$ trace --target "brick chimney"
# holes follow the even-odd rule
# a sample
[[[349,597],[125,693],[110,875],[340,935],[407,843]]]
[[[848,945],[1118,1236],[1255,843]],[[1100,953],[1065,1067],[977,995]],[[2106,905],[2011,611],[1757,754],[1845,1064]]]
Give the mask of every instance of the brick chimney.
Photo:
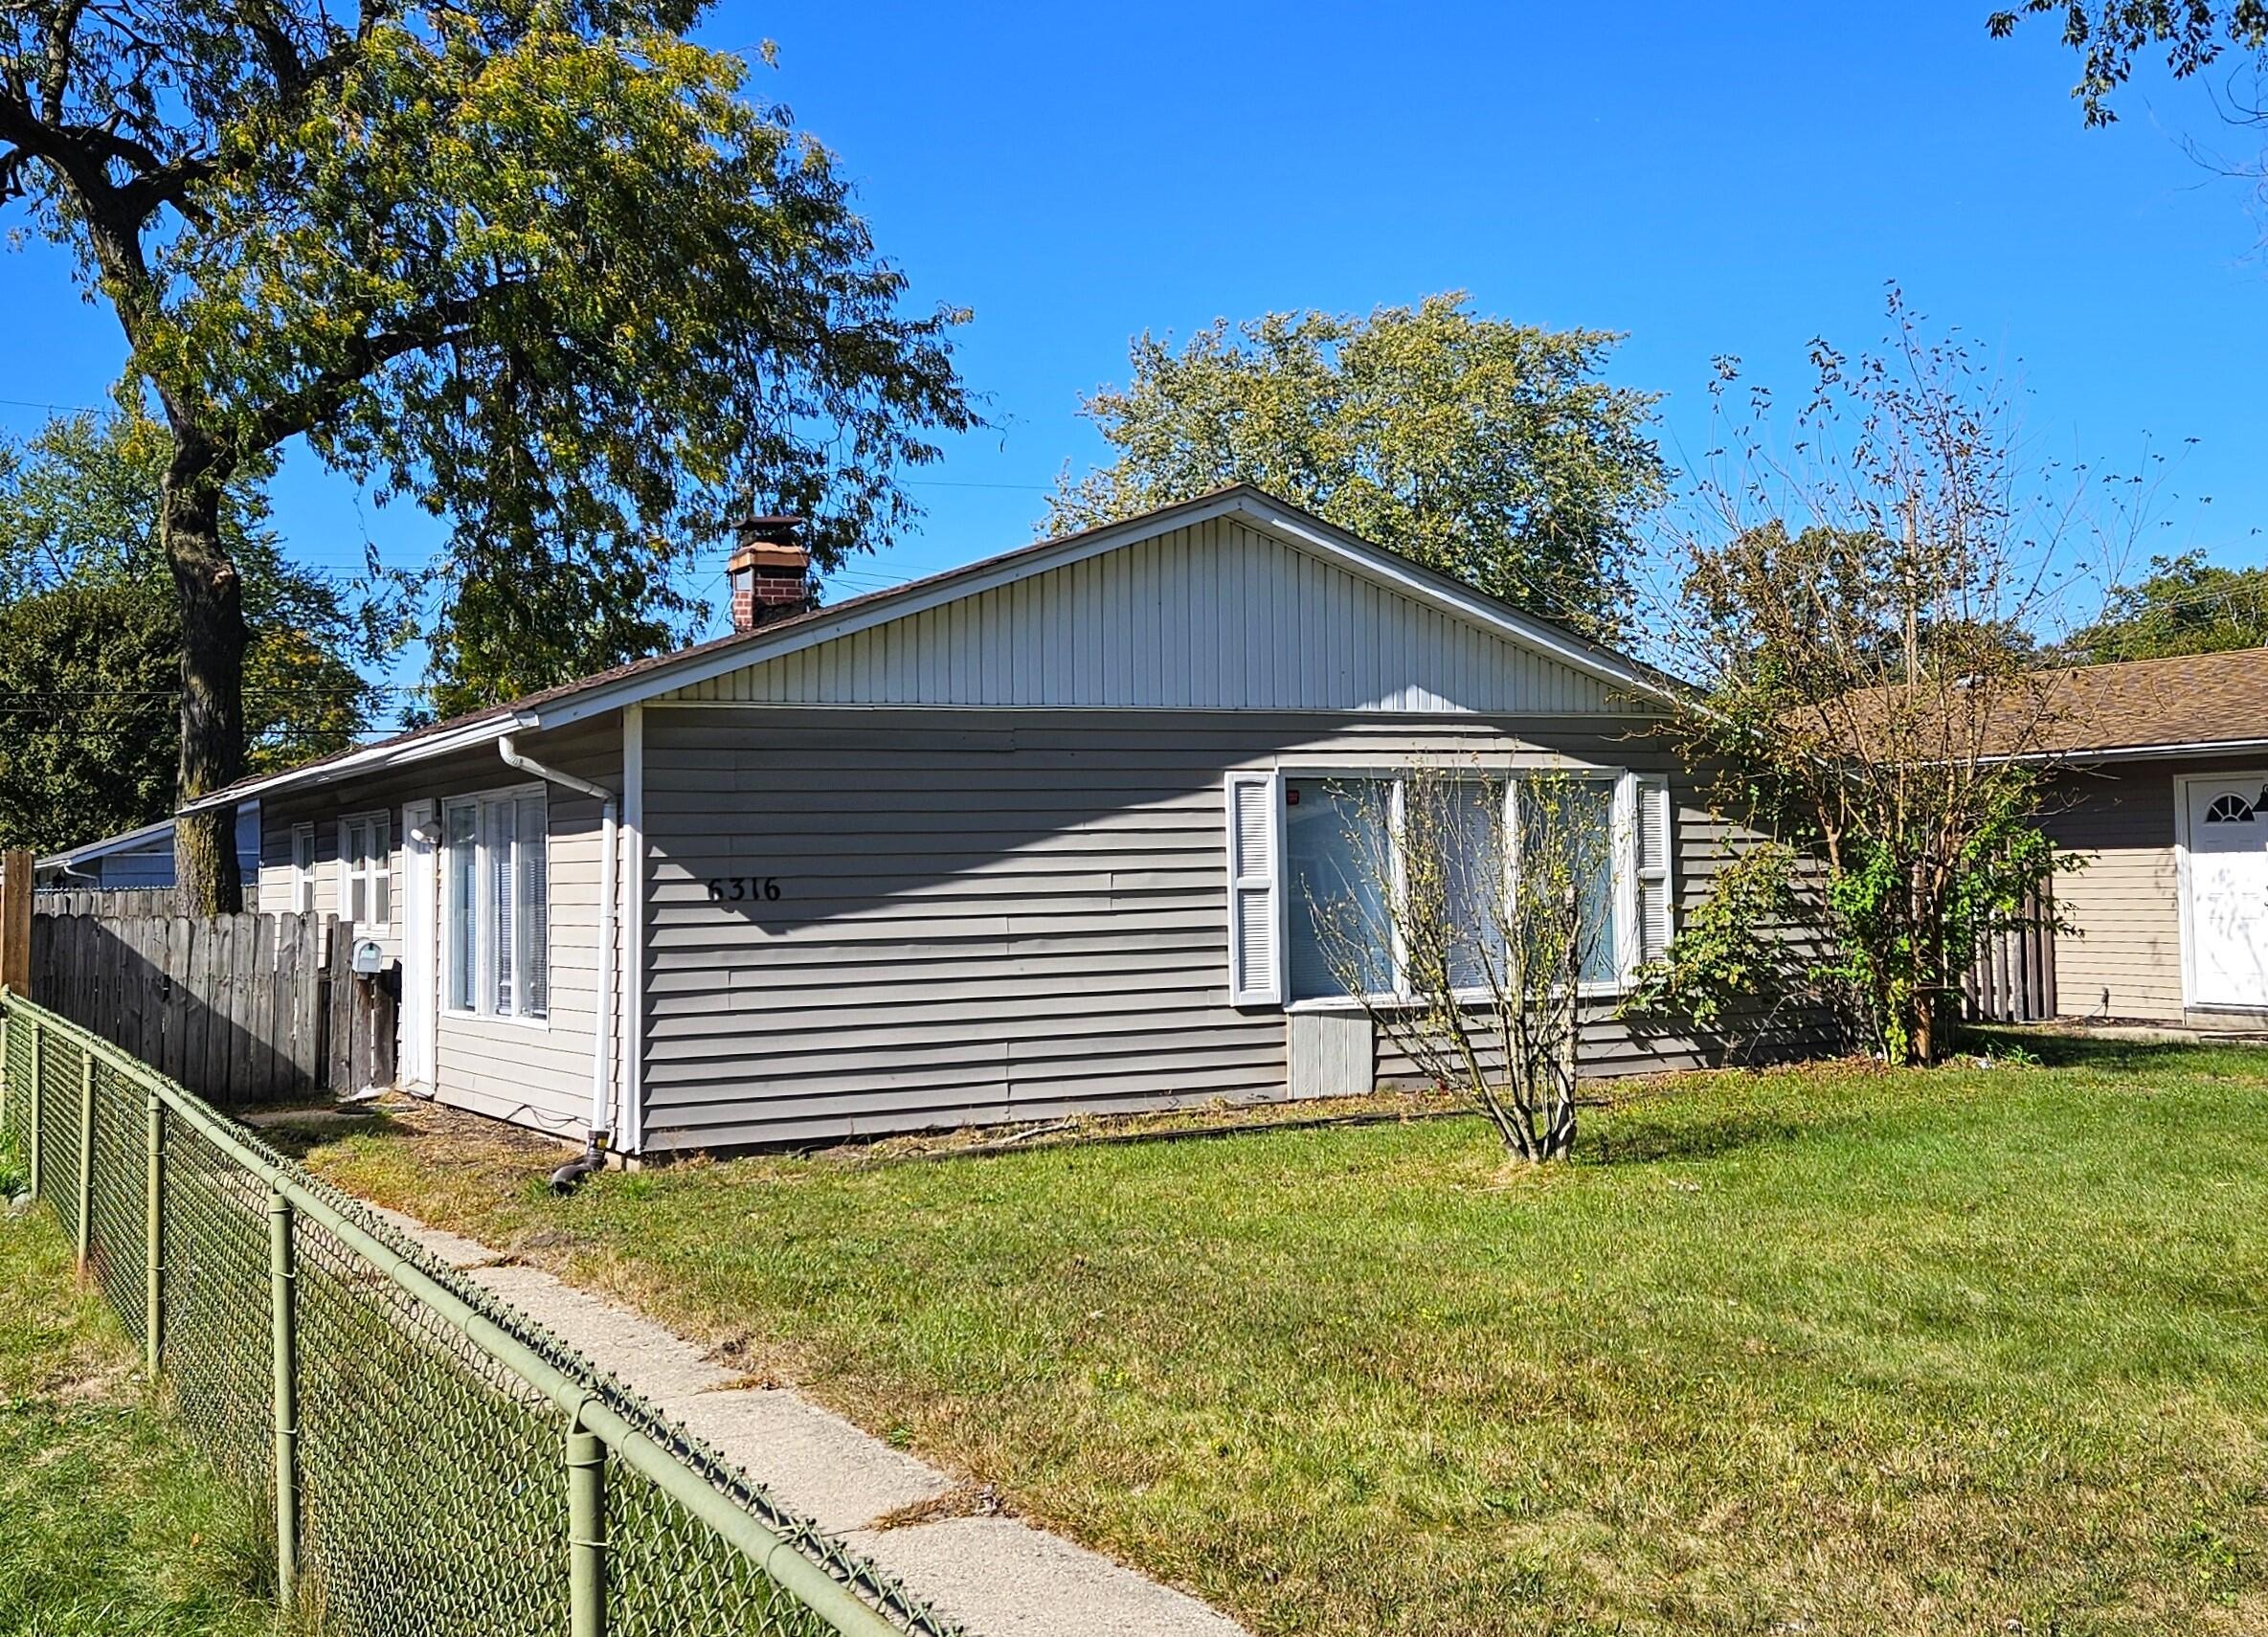
[[[742,632],[807,610],[816,605],[808,549],[797,540],[802,519],[790,516],[748,517],[735,524],[736,544],[728,565],[733,630]]]

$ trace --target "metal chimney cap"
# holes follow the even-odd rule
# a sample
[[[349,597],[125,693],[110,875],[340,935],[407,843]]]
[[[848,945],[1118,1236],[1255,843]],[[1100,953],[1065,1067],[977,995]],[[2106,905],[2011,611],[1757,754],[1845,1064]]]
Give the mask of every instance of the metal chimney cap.
[[[780,545],[794,544],[805,521],[801,516],[784,514],[752,515],[741,518],[731,525],[740,543],[744,545],[754,543]]]

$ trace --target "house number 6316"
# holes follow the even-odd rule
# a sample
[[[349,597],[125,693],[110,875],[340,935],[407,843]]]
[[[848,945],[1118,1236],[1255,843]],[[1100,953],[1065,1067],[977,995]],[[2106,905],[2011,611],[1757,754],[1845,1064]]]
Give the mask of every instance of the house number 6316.
[[[736,877],[710,878],[706,885],[711,902],[778,901],[782,895],[778,878]]]

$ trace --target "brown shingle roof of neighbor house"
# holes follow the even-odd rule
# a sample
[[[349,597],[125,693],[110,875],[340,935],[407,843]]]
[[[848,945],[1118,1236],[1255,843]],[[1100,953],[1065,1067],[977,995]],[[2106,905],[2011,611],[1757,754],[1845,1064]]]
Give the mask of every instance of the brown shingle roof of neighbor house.
[[[1136,526],[1167,528],[1184,514],[1226,502],[1248,503],[1349,540],[1357,538],[1296,506],[1242,482],[1125,520],[1038,542],[926,577],[775,619],[684,648],[636,661],[495,706],[309,761],[283,773],[247,777],[184,805],[183,813],[221,805],[259,789],[301,780],[430,742],[438,752],[453,737],[469,737],[483,728],[540,713],[545,707],[660,670],[675,670],[738,648],[765,648],[798,630],[948,588],[955,581],[976,579]],[[1582,650],[1660,696],[1682,690],[1688,686],[1678,679],[1539,617],[1525,614],[1383,547],[1359,540],[1370,552],[1395,559],[1418,575],[1453,588],[1466,598],[1494,606],[1533,626],[1547,627],[1572,648]]]
[[[2025,672],[1997,677],[1976,692],[1958,687],[1942,699],[1930,682],[1909,700],[1903,688],[1889,686],[1861,690],[1791,719],[1830,743],[1882,736],[1888,741],[1879,754],[2027,761],[2161,756],[2223,748],[2268,747],[2268,648]],[[1933,715],[1941,702],[1962,712],[1961,719],[1941,731]]]
[[[2043,754],[2166,752],[2222,745],[2268,744],[2268,649],[2254,649],[2077,667],[2055,673],[2047,696],[2050,707],[2037,749]]]

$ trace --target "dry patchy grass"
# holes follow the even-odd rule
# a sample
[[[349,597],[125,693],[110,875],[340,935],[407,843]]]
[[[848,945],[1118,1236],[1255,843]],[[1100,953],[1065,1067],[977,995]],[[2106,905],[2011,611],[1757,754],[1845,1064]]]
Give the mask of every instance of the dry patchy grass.
[[[1512,1172],[1471,1119],[1269,1130],[1203,1141],[1075,1145],[894,1164],[872,1149],[702,1163],[604,1177],[564,1201],[542,1191],[554,1149],[424,1108],[314,1150],[312,1163],[338,1181],[634,1301],[762,1377],[793,1380],[872,1429],[993,1487],[1011,1506],[1201,1593],[1265,1633],[2154,1632],[2268,1629],[2268,1053],[2049,1043],[2046,1065],[1891,1074],[1850,1065],[1676,1080],[1625,1092],[1589,1118],[1583,1159],[1541,1177]]]

